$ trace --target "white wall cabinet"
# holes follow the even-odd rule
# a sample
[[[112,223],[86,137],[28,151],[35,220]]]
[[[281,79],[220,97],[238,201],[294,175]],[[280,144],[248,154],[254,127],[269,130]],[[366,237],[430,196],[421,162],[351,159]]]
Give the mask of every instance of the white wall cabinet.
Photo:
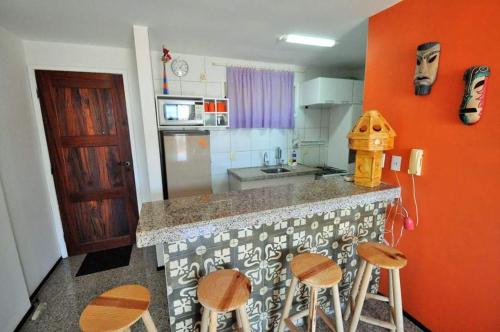
[[[301,83],[300,86],[300,106],[308,106],[322,104],[350,104],[353,100],[353,93],[354,81],[349,79],[327,78],[320,77]]]

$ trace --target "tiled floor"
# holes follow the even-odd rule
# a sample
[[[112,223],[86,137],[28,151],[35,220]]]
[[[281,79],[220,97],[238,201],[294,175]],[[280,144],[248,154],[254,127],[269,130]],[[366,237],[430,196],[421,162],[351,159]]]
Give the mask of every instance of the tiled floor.
[[[159,331],[169,331],[164,273],[156,270],[154,247],[143,249],[133,248],[129,266],[78,277],[74,277],[84,257],[85,256],[77,256],[65,259],[60,263],[38,294],[39,303],[46,303],[47,307],[35,322],[28,319],[20,331],[79,331],[78,324],[80,314],[88,302],[93,298],[106,290],[123,284],[134,283],[142,284],[150,290],[152,295],[151,314]],[[376,301],[368,301],[365,306],[364,313],[382,319],[388,319],[388,311]],[[373,327],[361,322],[358,327],[358,331],[388,331],[381,328]],[[405,331],[422,331],[409,321],[405,319]],[[145,331],[144,326],[140,322],[133,326],[132,331]],[[317,331],[329,331],[320,324]]]

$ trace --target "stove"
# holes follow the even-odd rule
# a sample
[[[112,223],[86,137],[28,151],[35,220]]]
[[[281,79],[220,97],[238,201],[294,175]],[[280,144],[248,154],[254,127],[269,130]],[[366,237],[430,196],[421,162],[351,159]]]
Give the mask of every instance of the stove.
[[[316,167],[321,170],[316,174],[316,179],[327,178],[335,176],[346,175],[348,172],[346,170],[340,169],[333,167],[324,166],[320,167]]]

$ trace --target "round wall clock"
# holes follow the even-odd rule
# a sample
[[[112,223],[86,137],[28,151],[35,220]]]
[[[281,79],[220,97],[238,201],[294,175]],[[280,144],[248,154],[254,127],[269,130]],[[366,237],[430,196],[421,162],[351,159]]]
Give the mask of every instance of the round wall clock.
[[[185,60],[177,58],[178,59],[174,59],[171,64],[171,68],[173,72],[176,76],[180,78],[185,76],[188,73],[189,69],[188,63]]]

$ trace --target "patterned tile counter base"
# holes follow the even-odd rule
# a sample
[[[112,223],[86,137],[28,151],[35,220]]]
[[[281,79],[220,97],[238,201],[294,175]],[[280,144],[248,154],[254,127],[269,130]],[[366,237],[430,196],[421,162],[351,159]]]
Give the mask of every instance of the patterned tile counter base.
[[[379,242],[383,241],[387,201],[355,206],[349,209],[343,209],[270,223],[237,230],[232,229],[225,232],[164,244],[164,254],[171,330],[177,332],[199,331],[202,308],[197,300],[196,291],[199,278],[214,270],[222,268],[235,268],[245,273],[252,281],[252,295],[246,307],[249,317],[252,331],[270,331],[277,327],[291,280],[289,263],[293,256],[305,252],[314,252],[323,254],[335,260],[343,270],[343,279],[339,285],[342,305],[345,306],[359,263],[356,253],[357,242],[375,241]],[[291,314],[307,308],[308,298],[308,289],[302,284],[296,293]],[[324,289],[319,292],[319,304],[328,313],[332,313],[331,289]],[[228,314],[224,316],[220,314],[218,318],[218,331],[230,331],[234,322],[234,314]],[[370,292],[378,292],[379,270],[375,269],[373,274],[370,286]]]

